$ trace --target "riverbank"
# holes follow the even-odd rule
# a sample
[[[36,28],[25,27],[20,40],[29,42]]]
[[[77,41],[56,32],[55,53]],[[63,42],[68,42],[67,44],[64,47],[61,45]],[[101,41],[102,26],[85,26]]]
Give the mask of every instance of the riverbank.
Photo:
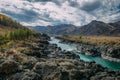
[[[120,56],[119,58],[120,52],[120,37],[90,37],[84,36],[86,37],[80,36],[58,36],[56,37],[62,40],[62,42],[75,44],[78,45],[78,50],[82,53],[87,54],[85,55],[96,56],[100,56],[104,59],[112,61],[120,62]]]

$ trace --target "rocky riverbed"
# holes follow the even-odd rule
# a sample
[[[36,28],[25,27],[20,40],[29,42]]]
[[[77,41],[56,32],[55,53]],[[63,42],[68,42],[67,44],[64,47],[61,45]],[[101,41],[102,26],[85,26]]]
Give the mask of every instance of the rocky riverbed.
[[[93,62],[84,62],[81,60],[80,59],[78,55],[71,51],[63,51],[55,44],[51,44],[48,42],[49,38],[50,37],[44,38],[46,37],[40,37],[40,38],[32,40],[28,40],[23,42],[20,42],[16,44],[11,43],[7,44],[12,47],[10,48],[4,48],[1,50],[0,65],[0,80],[120,80],[120,71],[114,71],[103,67]]]

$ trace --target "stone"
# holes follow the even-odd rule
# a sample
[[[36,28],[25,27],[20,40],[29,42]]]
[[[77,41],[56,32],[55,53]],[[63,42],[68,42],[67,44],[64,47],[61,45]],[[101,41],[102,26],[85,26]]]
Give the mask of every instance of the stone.
[[[5,60],[4,62],[0,64],[0,73],[3,74],[12,74],[19,71],[20,70],[19,65],[18,63],[12,60]]]

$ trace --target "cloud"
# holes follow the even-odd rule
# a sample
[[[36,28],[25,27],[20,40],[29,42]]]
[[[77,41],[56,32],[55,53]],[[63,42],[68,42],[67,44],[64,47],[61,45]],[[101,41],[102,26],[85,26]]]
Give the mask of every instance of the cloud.
[[[26,1],[33,2],[44,2],[53,1],[51,0],[28,0]]]
[[[66,24],[73,24],[79,26],[84,25],[92,21],[93,20],[98,20],[108,22],[112,22],[120,20],[120,0],[15,0],[14,2],[10,0],[1,0],[0,3],[0,12],[8,15],[9,16],[26,25],[34,26],[39,25],[49,25]]]
[[[75,1],[71,1],[70,0],[69,5],[73,7],[78,7],[79,5],[79,3]]]
[[[101,2],[97,0],[97,1],[90,2],[86,2],[83,4],[84,5],[80,7],[81,9],[86,11],[89,12],[99,8],[102,4]]]

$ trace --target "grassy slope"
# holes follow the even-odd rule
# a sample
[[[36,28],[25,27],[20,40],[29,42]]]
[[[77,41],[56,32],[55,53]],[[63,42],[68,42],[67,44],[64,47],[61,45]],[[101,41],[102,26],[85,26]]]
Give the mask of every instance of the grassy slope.
[[[106,45],[115,46],[119,46],[120,44],[120,37],[116,37],[104,36],[60,36],[60,38],[62,38],[66,40],[74,41],[75,42],[79,42],[91,44],[100,45]]]

